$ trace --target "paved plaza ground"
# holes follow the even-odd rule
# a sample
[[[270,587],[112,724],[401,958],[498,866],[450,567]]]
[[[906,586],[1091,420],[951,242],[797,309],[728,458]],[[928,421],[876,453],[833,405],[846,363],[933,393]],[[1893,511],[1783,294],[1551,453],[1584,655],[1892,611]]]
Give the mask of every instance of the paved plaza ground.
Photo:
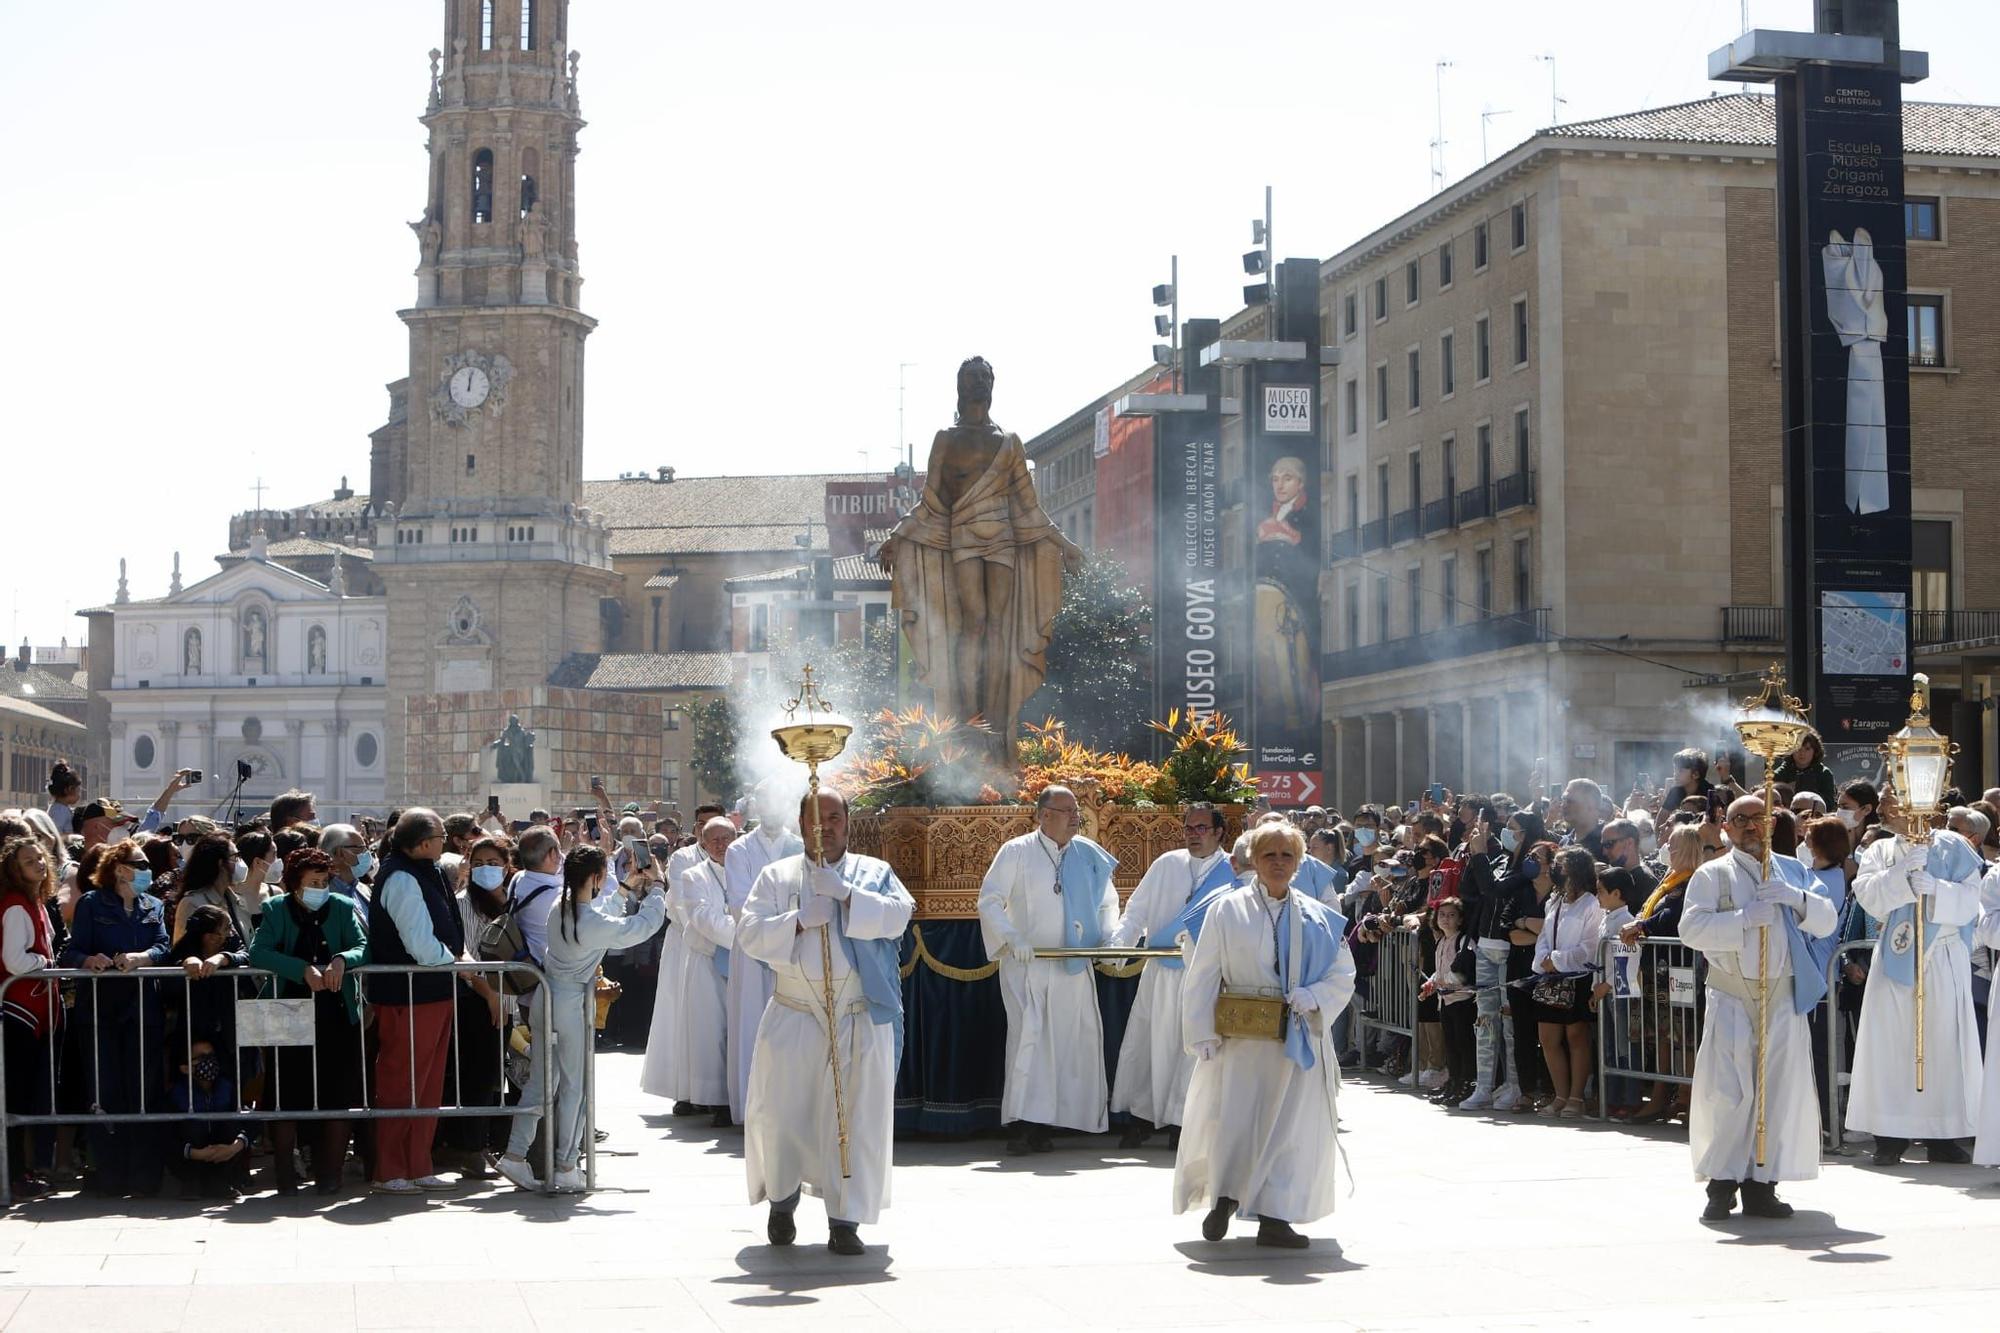
[[[637,1056],[601,1055],[600,1123],[613,1135],[600,1158],[600,1191],[562,1201],[487,1186],[420,1201],[357,1195],[333,1202],[255,1196],[238,1206],[57,1200],[26,1205],[0,1221],[0,1325],[11,1333],[140,1330],[562,1330],[571,1333],[791,1325],[819,1330],[1179,1327],[1427,1329],[1614,1327],[1877,1329],[1940,1315],[1965,1328],[1988,1325],[2000,1287],[2000,1171],[1919,1166],[1883,1171],[1835,1158],[1819,1180],[1787,1189],[1800,1214],[1787,1223],[1702,1225],[1683,1133],[1444,1113],[1381,1085],[1350,1083],[1344,1107],[1356,1187],[1303,1253],[1257,1250],[1247,1226],[1222,1245],[1199,1240],[1199,1217],[1167,1212],[1171,1162],[1164,1148],[1121,1154],[1114,1137],[1067,1140],[1054,1155],[1008,1160],[998,1140],[900,1144],[892,1204],[859,1260],[829,1255],[817,1201],[802,1204],[799,1246],[778,1252],[763,1244],[763,1210],[745,1205],[739,1134],[671,1118],[636,1091]]]

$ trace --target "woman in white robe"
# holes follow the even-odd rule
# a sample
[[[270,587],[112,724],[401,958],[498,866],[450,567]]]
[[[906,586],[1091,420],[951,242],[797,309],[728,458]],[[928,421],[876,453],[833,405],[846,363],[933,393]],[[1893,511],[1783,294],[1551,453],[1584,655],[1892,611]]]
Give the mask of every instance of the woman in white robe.
[[[667,912],[674,927],[663,946],[652,1024],[641,1074],[641,1089],[647,1094],[675,1099],[675,1114],[693,1114],[727,1107],[725,978],[736,927],[727,909],[723,866],[713,852],[727,847],[734,831],[726,819],[714,819],[700,832],[704,853],[696,864],[681,873],[667,897]]]
[[[1198,1059],[1189,1092],[1173,1187],[1176,1214],[1209,1205],[1202,1235],[1211,1242],[1223,1239],[1233,1212],[1260,1220],[1259,1245],[1299,1249],[1310,1243],[1289,1224],[1314,1220],[1333,1211],[1336,1190],[1338,1061],[1331,1041],[1332,1025],[1353,997],[1355,969],[1339,914],[1289,887],[1305,848],[1296,828],[1273,822],[1250,834],[1257,881],[1224,895],[1206,915],[1183,987],[1184,1037]],[[1288,1041],[1218,1036],[1214,1023],[1216,1002],[1225,990],[1281,995],[1289,1006],[1288,1029],[1302,1039],[1311,1067],[1303,1067]],[[1308,981],[1302,958],[1305,931],[1326,932],[1324,971]],[[1287,935],[1291,977],[1279,974],[1278,936]]]

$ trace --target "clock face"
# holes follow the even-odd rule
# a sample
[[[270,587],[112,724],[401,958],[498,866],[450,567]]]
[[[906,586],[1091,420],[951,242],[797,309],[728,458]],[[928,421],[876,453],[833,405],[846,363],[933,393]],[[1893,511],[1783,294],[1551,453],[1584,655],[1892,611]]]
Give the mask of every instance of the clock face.
[[[477,408],[488,398],[491,386],[487,372],[476,366],[464,366],[457,370],[451,377],[448,383],[449,394],[454,403],[463,408]]]

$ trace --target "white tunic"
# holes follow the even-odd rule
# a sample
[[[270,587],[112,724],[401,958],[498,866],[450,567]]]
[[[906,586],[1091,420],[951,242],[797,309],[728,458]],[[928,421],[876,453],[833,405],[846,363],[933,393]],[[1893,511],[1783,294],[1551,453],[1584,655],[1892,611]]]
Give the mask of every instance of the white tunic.
[[[1353,997],[1356,967],[1345,939],[1331,972],[1310,988],[1320,1007],[1305,1019],[1316,1059],[1312,1070],[1302,1070],[1286,1054],[1283,1042],[1245,1038],[1223,1039],[1218,1057],[1197,1063],[1190,1086],[1173,1187],[1175,1213],[1211,1206],[1218,1197],[1235,1199],[1243,1216],[1304,1223],[1332,1212],[1335,1204],[1338,1067],[1331,1038],[1332,1025]],[[1209,911],[1185,974],[1183,1031],[1187,1048],[1214,1038],[1215,1001],[1225,985],[1234,990],[1280,988],[1275,940],[1262,886],[1254,883],[1224,895]]]
[[[734,957],[725,990],[727,1039],[726,1043],[727,1099],[733,1120],[743,1122],[751,1060],[759,1022],[772,994],[773,980],[769,968],[754,958]],[[771,863],[802,851],[803,845],[797,836],[781,830],[773,834],[761,826],[732,843],[724,857],[728,909],[733,916],[739,916],[757,877]]]
[[[1925,1087],[1919,1094],[1914,1083],[1915,988],[1888,981],[1883,969],[1883,952],[1894,944],[1887,929],[1877,940],[1857,1031],[1846,1127],[1872,1135],[1917,1140],[1963,1138],[1976,1134],[1979,1116],[1981,1055],[1970,988],[1970,959],[1959,928],[1979,918],[1981,878],[1977,874],[1958,882],[1939,880],[1937,893],[1926,895],[1924,919],[1938,928],[1925,956]],[[1911,872],[1925,867],[1924,852],[1898,838],[1878,842],[1864,851],[1853,891],[1858,902],[1878,923],[1915,898],[1908,883]]]
[[[785,858],[760,873],[737,923],[737,948],[773,968],[775,994],[758,1027],[745,1116],[745,1156],[750,1202],[782,1201],[801,1189],[824,1199],[829,1219],[872,1224],[889,1201],[896,1061],[893,1025],[872,1022],[858,975],[849,966],[839,935],[855,940],[900,938],[914,911],[914,900],[890,872],[884,880],[889,892],[869,891],[856,882],[888,869],[883,862],[851,853],[829,868],[851,886],[848,899],[838,906],[825,951],[820,927],[799,931],[796,920],[809,864],[802,855]],[[822,989],[823,955],[831,955],[841,1087],[849,1122],[849,1177],[841,1177],[833,1083]]]
[[[1989,990],[1987,1046],[1974,1160],[1978,1165],[2000,1165],[2000,1020],[2000,1005],[1996,1005],[1994,990]],[[2000,862],[1989,866],[1981,882],[1981,916],[1975,942],[2000,951]]]
[[[1181,1124],[1194,1061],[1183,1044],[1181,1000],[1186,970],[1149,959],[1143,970],[1121,1043],[1110,1104],[1112,1111],[1126,1112],[1157,1127]],[[1158,936],[1186,907],[1194,889],[1227,853],[1219,849],[1207,859],[1196,861],[1186,849],[1173,849],[1158,857],[1134,890],[1110,942],[1119,945],[1134,945],[1144,938],[1149,947],[1172,947],[1177,943]]]
[[[1065,947],[1067,920],[1056,877],[1061,848],[1038,831],[1003,843],[982,883],[978,905],[987,956],[1000,961],[999,978],[1007,1020],[1006,1069],[1001,1112],[1002,1123],[1021,1121],[1100,1134],[1107,1128],[1107,1097],[1102,1030],[1093,967],[1070,972],[1063,961],[1016,957],[1008,941],[1023,937],[1035,947]],[[1107,879],[1098,908],[1098,931],[1107,939],[1117,926],[1118,901],[1115,886]]]
[[[1821,1123],[1814,1080],[1809,1023],[1794,1003],[1794,964],[1782,919],[1773,913],[1765,930],[1770,988],[1768,1007],[1771,1025],[1766,1054],[1766,1163],[1756,1164],[1755,1108],[1757,1008],[1710,985],[1691,1094],[1690,1145],[1695,1175],[1700,1179],[1771,1182],[1814,1179],[1819,1173]],[[1754,898],[1763,881],[1758,860],[1740,851],[1699,866],[1688,883],[1680,927],[1681,941],[1712,959],[1731,955],[1752,987],[1760,975],[1760,912]],[[1832,902],[1810,894],[1800,930],[1818,939],[1831,933],[1837,921]],[[1719,909],[1725,888],[1734,907]]]
[[[726,1028],[723,977],[717,966],[717,953],[733,946],[734,923],[727,910],[722,865],[704,856],[675,880],[665,903],[673,927],[663,947],[651,1028],[641,1075],[642,1092],[707,1106],[724,1106],[729,1098],[725,1064]]]

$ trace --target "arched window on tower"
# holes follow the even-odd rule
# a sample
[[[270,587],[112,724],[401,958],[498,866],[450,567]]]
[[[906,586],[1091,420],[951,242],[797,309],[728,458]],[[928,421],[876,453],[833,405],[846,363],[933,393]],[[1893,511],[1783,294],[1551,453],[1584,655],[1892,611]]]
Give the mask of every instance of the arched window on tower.
[[[536,23],[535,0],[520,0],[520,46],[523,51],[530,51],[536,49]]]
[[[494,31],[494,0],[482,0],[481,9],[480,50],[489,51],[493,49]]]
[[[472,205],[473,223],[491,223],[493,212],[493,191],[494,155],[490,149],[480,149],[474,154],[472,181]]]

